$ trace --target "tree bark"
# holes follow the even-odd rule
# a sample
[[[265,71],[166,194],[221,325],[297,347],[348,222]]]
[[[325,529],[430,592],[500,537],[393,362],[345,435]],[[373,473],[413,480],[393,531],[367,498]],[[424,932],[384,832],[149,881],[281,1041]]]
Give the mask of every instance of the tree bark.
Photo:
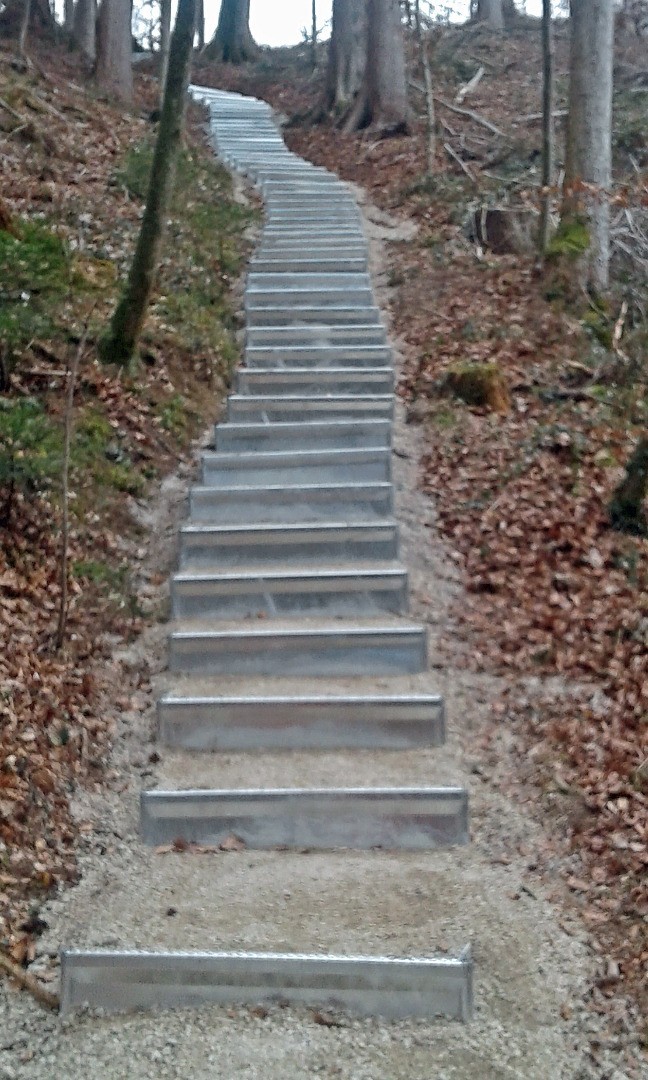
[[[202,51],[205,45],[205,25],[204,0],[198,0],[197,5],[196,24],[196,28],[198,49]]]
[[[366,65],[362,88],[345,126],[346,131],[350,131],[372,126],[379,128],[384,135],[405,133],[409,130],[410,113],[408,100],[404,45],[398,0],[367,0],[367,14],[368,24]]]
[[[159,70],[159,92],[160,108],[164,100],[165,86],[168,68],[170,41],[171,19],[171,0],[160,0],[160,47]]]
[[[73,36],[75,43],[83,55],[89,62],[94,63],[96,55],[96,21],[97,17],[96,0],[77,0],[75,11],[73,27]]]
[[[613,67],[614,0],[571,0],[570,79],[565,178],[565,195],[562,217],[563,227],[568,228],[570,220],[585,223],[589,237],[589,249],[581,260],[579,269],[582,283],[602,291],[607,289],[609,281],[609,191],[611,184],[611,136]]]
[[[499,31],[504,30],[504,21],[502,0],[478,0],[477,9],[477,20],[486,23],[491,29]]]
[[[312,26],[311,39],[311,65],[313,70],[316,70],[317,66],[317,40],[318,36],[317,27],[317,4],[316,0],[312,0],[312,5],[311,22]]]
[[[552,0],[543,0],[542,23],[543,87],[543,131],[542,154],[542,173],[541,180],[542,188],[539,236],[539,247],[542,254],[546,252],[550,232],[551,196],[550,188],[553,182],[554,160],[554,66],[552,17]]]
[[[427,42],[424,35],[420,10],[420,0],[415,0],[414,12],[415,26],[415,31],[424,77],[426,104],[426,128],[427,170],[428,176],[432,176],[436,170],[436,143],[435,110],[432,79]]]
[[[29,27],[31,12],[31,0],[24,0],[24,7],[23,16],[20,28],[18,43],[18,53],[20,57],[24,57],[26,48],[27,36]]]
[[[176,162],[182,136],[195,24],[197,0],[179,0],[176,21],[170,45],[168,72],[158,135],[155,148],[145,211],[126,287],[113,316],[108,332],[100,344],[100,354],[105,361],[126,366],[132,363],[146,315],[156,275],[161,244],[173,188]]]
[[[131,26],[131,0],[102,0],[97,27],[97,55],[95,75],[98,86],[110,96],[127,105],[132,103],[133,95]]]
[[[361,87],[366,63],[367,45],[367,7],[366,0],[333,0],[332,17],[332,30],[328,55],[325,98],[326,111],[342,112],[350,106]]]
[[[65,31],[71,34],[73,29],[74,19],[74,0],[64,0],[64,27]]]
[[[214,36],[205,48],[204,53],[208,59],[238,64],[255,59],[258,53],[258,49],[249,29],[249,20],[250,0],[222,0],[218,25]]]
[[[53,37],[57,30],[56,23],[49,5],[48,0],[31,0],[30,4],[22,0],[5,0],[1,7],[0,14],[0,34],[9,37],[14,37],[19,40],[24,25],[26,26],[25,35],[25,42],[29,30],[36,30],[40,36],[46,36]]]

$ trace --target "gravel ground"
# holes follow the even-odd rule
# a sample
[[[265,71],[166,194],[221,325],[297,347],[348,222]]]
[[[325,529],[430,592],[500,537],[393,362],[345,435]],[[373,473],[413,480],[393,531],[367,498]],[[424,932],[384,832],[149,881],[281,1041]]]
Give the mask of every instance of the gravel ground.
[[[79,886],[55,898],[41,914],[50,925],[40,942],[35,968],[51,987],[56,985],[60,946],[260,949],[395,955],[452,953],[472,941],[476,964],[476,1017],[468,1026],[441,1021],[384,1022],[317,1015],[312,1010],[224,1008],[122,1016],[83,1014],[64,1021],[41,1010],[29,996],[0,984],[0,1078],[7,1080],[197,1078],[291,1080],[316,1075],[363,1080],[500,1080],[624,1080],[612,1061],[594,1065],[587,1046],[600,1024],[581,1004],[594,972],[594,959],[580,928],[528,883],[534,847],[542,842],[541,825],[492,789],[480,767],[474,738],[497,681],[441,665],[434,649],[439,635],[448,634],[450,604],[461,595],[455,571],[433,531],[433,506],[417,489],[418,431],[405,425],[401,410],[396,426],[395,459],[403,558],[411,572],[412,614],[430,624],[431,672],[402,684],[444,692],[448,706],[448,746],[438,752],[204,756],[200,760],[154,748],[152,696],[141,689],[119,716],[111,785],[105,791],[78,793],[74,807],[85,837]],[[328,853],[244,852],[215,855],[153,854],[137,841],[138,794],[143,786],[259,785],[336,783],[340,785],[442,783],[459,781],[471,788],[473,840],[469,847],[439,853],[337,852]],[[187,476],[168,479],[156,501],[139,514],[151,530],[151,550],[140,592],[154,604],[161,594],[150,582],[169,569]],[[127,676],[159,674],[163,668],[165,628],[157,624],[131,648],[114,656],[116,697]],[[405,238],[384,215],[370,210],[377,292],[385,297],[382,241]]]

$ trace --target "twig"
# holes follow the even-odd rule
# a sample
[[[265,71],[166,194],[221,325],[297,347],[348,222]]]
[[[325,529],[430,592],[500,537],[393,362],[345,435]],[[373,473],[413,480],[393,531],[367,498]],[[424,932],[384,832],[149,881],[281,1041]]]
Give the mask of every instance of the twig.
[[[628,310],[628,302],[624,300],[621,307],[619,315],[615,323],[612,340],[612,346],[614,351],[619,351],[619,346],[622,336],[626,317]]]
[[[436,155],[436,142],[435,113],[432,78],[427,44],[423,34],[421,22],[420,0],[415,0],[414,14],[415,22],[415,33],[424,74],[426,103],[427,151],[427,175],[432,176],[435,171]]]
[[[28,991],[39,1003],[52,1010],[59,1011],[60,1001],[58,995],[45,989],[34,976],[13,961],[0,950],[0,967],[6,974],[17,982],[21,988]]]
[[[506,134],[488,120],[480,116],[471,110],[460,108],[435,94],[435,99],[440,105],[458,115],[463,116],[484,127],[502,138],[506,138]]]
[[[444,148],[448,154],[460,167],[465,174],[475,186],[478,186],[478,182],[476,177],[465,163],[449,144],[450,143],[443,143]]]
[[[456,104],[461,104],[467,96],[475,90],[485,73],[485,69],[483,65],[480,66],[475,74],[457,93],[454,100]]]
[[[24,117],[22,116],[1,97],[0,98],[0,106],[14,118],[20,122],[24,124],[26,122]]]
[[[88,317],[78,346],[74,354],[68,377],[66,408],[62,476],[62,495],[63,515],[61,537],[60,580],[60,597],[58,621],[54,645],[55,651],[59,651],[63,644],[67,622],[68,596],[68,558],[69,536],[69,466],[74,394],[77,375],[80,362],[87,341],[89,321]]]

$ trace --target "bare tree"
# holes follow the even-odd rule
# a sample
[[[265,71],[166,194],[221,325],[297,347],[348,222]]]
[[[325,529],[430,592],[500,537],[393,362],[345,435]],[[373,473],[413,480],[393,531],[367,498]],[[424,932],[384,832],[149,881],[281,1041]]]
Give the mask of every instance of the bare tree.
[[[563,230],[575,221],[585,226],[588,236],[588,248],[580,263],[581,282],[602,291],[607,288],[609,280],[609,193],[611,182],[611,142],[613,63],[614,0],[571,0],[570,78],[565,177],[565,194],[562,216]]]
[[[239,64],[256,58],[258,50],[250,32],[249,23],[250,0],[222,0],[218,24],[215,34],[204,50],[205,56],[209,59]]]
[[[332,17],[332,29],[328,55],[325,100],[326,109],[341,112],[349,108],[362,84],[367,54],[366,36],[367,32],[367,7],[366,0],[333,0]]]
[[[436,132],[435,109],[432,79],[428,48],[423,29],[420,8],[420,0],[414,0],[414,8],[415,30],[418,45],[421,64],[423,69],[426,101],[427,139],[427,172],[430,177],[435,172],[436,162]]]
[[[95,76],[99,87],[112,97],[125,104],[131,104],[133,99],[131,18],[131,0],[102,0],[97,26],[97,50]]]
[[[73,31],[73,38],[80,51],[89,62],[94,62],[96,54],[96,29],[97,9],[96,0],[77,0],[74,16]]]
[[[478,0],[477,7],[477,19],[481,22],[485,22],[492,30],[504,30],[504,20],[502,0]]]
[[[160,105],[163,104],[169,57],[171,22],[171,0],[160,0],[160,46],[159,69],[159,89]]]
[[[196,29],[198,45],[198,50],[203,50],[205,45],[205,23],[204,0],[198,0],[197,6],[196,23]]]
[[[105,361],[127,366],[132,363],[144,322],[157,270],[159,254],[175,176],[175,167],[183,129],[190,66],[195,26],[197,0],[179,0],[176,21],[170,45],[168,70],[160,124],[153,159],[146,205],[138,240],[126,286],[113,316],[107,333],[100,343],[100,354]]]
[[[542,253],[546,252],[549,238],[551,206],[551,186],[553,182],[554,158],[554,125],[553,121],[554,101],[554,65],[552,15],[552,0],[543,0],[542,25],[543,87],[543,133],[542,156],[542,191],[539,237],[539,248]]]
[[[362,87],[345,126],[347,130],[355,130],[374,125],[385,134],[397,134],[409,130],[410,112],[407,96],[407,84],[404,45],[398,0],[367,0],[367,17],[368,23],[366,63]]]

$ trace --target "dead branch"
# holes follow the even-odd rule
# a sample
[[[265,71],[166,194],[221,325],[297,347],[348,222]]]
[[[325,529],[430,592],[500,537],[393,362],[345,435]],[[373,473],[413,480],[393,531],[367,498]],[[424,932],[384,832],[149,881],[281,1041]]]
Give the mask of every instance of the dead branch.
[[[484,127],[501,138],[506,138],[506,135],[495,125],[488,120],[480,116],[472,110],[464,109],[451,103],[437,95],[433,97],[441,106]]]
[[[476,88],[485,74],[485,68],[482,64],[475,74],[464,86],[460,88],[455,97],[455,104],[461,104],[469,94],[473,92]]]
[[[19,122],[23,124],[26,122],[24,117],[22,116],[1,97],[0,98],[0,106],[15,119]]]
[[[444,148],[448,154],[458,165],[475,186],[478,187],[478,182],[476,177],[470,169],[451,146],[449,143],[443,143]]]
[[[0,968],[23,989],[28,991],[39,1003],[51,1010],[58,1011],[60,1006],[60,1001],[58,995],[45,989],[39,981],[31,974],[12,960],[0,950]]]

